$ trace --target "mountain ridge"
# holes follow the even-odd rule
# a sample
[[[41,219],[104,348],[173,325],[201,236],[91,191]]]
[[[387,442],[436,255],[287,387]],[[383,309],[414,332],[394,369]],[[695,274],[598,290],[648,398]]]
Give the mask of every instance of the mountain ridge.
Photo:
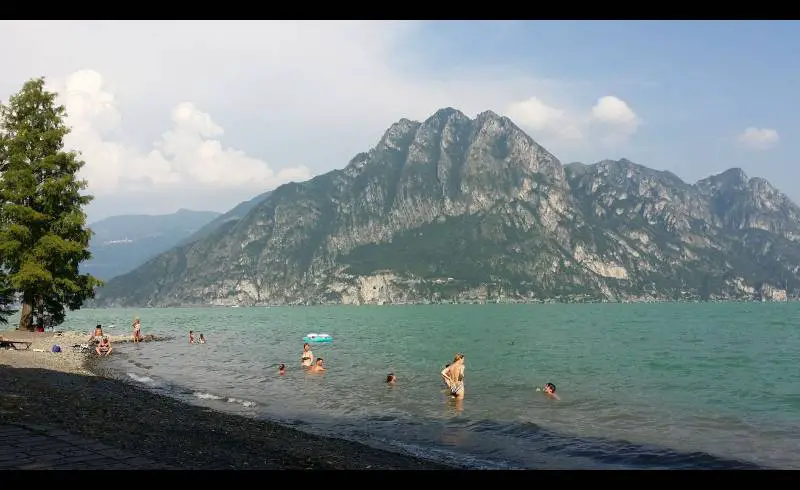
[[[259,197],[243,215],[200,238],[170,250],[98,290],[97,305],[135,305],[377,303],[486,300],[488,296],[517,301],[554,299],[583,300],[680,299],[689,296],[709,298],[743,298],[777,290],[776,283],[800,287],[800,246],[800,213],[797,206],[764,179],[747,177],[740,169],[730,169],[690,184],[668,171],[654,170],[625,159],[564,165],[509,119],[487,110],[471,119],[454,108],[442,108],[422,122],[402,118],[390,126],[371,150],[358,153],[343,167],[302,182],[285,184]],[[781,250],[779,260],[769,255],[770,250]]]

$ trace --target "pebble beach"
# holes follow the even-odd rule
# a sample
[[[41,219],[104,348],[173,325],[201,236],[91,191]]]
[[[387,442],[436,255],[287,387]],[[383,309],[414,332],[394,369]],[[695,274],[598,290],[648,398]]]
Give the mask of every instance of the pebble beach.
[[[33,342],[28,350],[0,349],[0,423],[44,426],[95,440],[117,449],[150,458],[170,467],[180,469],[455,469],[445,465],[344,440],[313,435],[275,423],[228,414],[188,404],[102,375],[101,363],[93,352],[71,347],[87,343],[89,332],[36,333],[8,330],[0,332],[2,339]],[[114,337],[110,337],[113,346],[130,341],[130,337]],[[50,352],[54,344],[61,346],[61,353]],[[161,340],[148,336],[147,341]]]

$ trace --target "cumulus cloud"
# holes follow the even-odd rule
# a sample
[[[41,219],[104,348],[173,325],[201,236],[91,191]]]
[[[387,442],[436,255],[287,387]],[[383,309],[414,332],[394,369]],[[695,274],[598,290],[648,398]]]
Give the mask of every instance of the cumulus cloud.
[[[264,161],[233,148],[223,146],[220,140],[225,131],[208,114],[200,110],[191,102],[180,102],[171,112],[171,125],[149,149],[141,149],[121,143],[112,137],[123,118],[115,95],[106,89],[101,74],[93,70],[81,70],[68,76],[63,82],[55,80],[50,87],[58,92],[68,112],[67,123],[72,129],[65,142],[67,147],[78,149],[86,163],[81,175],[88,180],[90,190],[97,195],[111,194],[129,190],[168,190],[177,188],[214,189],[234,187],[244,189],[264,189],[274,187],[291,180],[304,180],[310,177],[310,171],[304,166],[284,168],[276,172]]]
[[[132,188],[148,194],[149,211],[170,212],[178,205],[224,210],[280,183],[345,166],[352,156],[373,146],[388,126],[402,117],[422,120],[443,107],[454,107],[472,116],[489,109],[509,115],[550,150],[566,161],[595,142],[623,141],[637,130],[638,119],[625,118],[624,104],[600,100],[599,110],[570,108],[553,101],[584,99],[586,87],[581,83],[542,79],[531,73],[466,62],[460,58],[432,60],[437,46],[423,22],[351,21],[0,21],[0,45],[16,47],[1,51],[0,99],[16,91],[27,78],[42,75],[61,87],[75,131],[68,143],[84,152],[87,176],[99,196],[94,206],[106,213],[133,212],[133,206],[119,191]],[[191,202],[193,188],[218,189]]]
[[[564,141],[592,140],[612,145],[626,142],[637,130],[641,123],[640,119],[625,101],[615,96],[608,95],[598,99],[595,105],[587,110],[578,110],[552,107],[536,97],[509,104],[506,114],[521,126],[534,132]]]
[[[739,134],[738,139],[739,143],[746,148],[756,150],[764,150],[772,148],[779,142],[779,135],[776,129],[749,127]]]

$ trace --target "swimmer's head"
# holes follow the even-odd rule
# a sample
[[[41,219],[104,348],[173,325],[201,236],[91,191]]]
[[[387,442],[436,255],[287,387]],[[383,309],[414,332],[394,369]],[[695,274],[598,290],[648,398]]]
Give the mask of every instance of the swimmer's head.
[[[307,350],[309,349],[309,345],[308,343],[304,343],[303,348],[305,349],[303,350]]]
[[[388,383],[392,383],[396,381],[396,376],[393,374],[395,373],[390,373],[387,375],[386,382]]]
[[[279,366],[279,370],[285,370],[285,366],[284,364],[280,364]]]
[[[464,355],[460,353],[456,353],[454,359],[453,363],[457,362],[464,359]]]
[[[556,386],[552,383],[549,383],[549,382],[544,385],[543,390],[545,393],[549,393],[552,394],[556,392]]]

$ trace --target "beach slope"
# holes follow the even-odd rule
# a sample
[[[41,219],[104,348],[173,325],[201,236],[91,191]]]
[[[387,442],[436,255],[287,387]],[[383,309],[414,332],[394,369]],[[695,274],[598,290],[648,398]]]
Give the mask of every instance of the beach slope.
[[[0,423],[49,427],[93,439],[112,447],[151,459],[168,466],[186,469],[448,469],[448,466],[339,439],[316,436],[274,423],[224,413],[184,403],[169,397],[153,393],[136,386],[95,374],[91,364],[85,364],[86,356],[71,352],[60,353],[4,350],[0,352]],[[37,334],[35,346],[43,347],[52,343],[54,339],[44,338],[53,334]],[[1,332],[7,338],[20,338],[19,332]]]

